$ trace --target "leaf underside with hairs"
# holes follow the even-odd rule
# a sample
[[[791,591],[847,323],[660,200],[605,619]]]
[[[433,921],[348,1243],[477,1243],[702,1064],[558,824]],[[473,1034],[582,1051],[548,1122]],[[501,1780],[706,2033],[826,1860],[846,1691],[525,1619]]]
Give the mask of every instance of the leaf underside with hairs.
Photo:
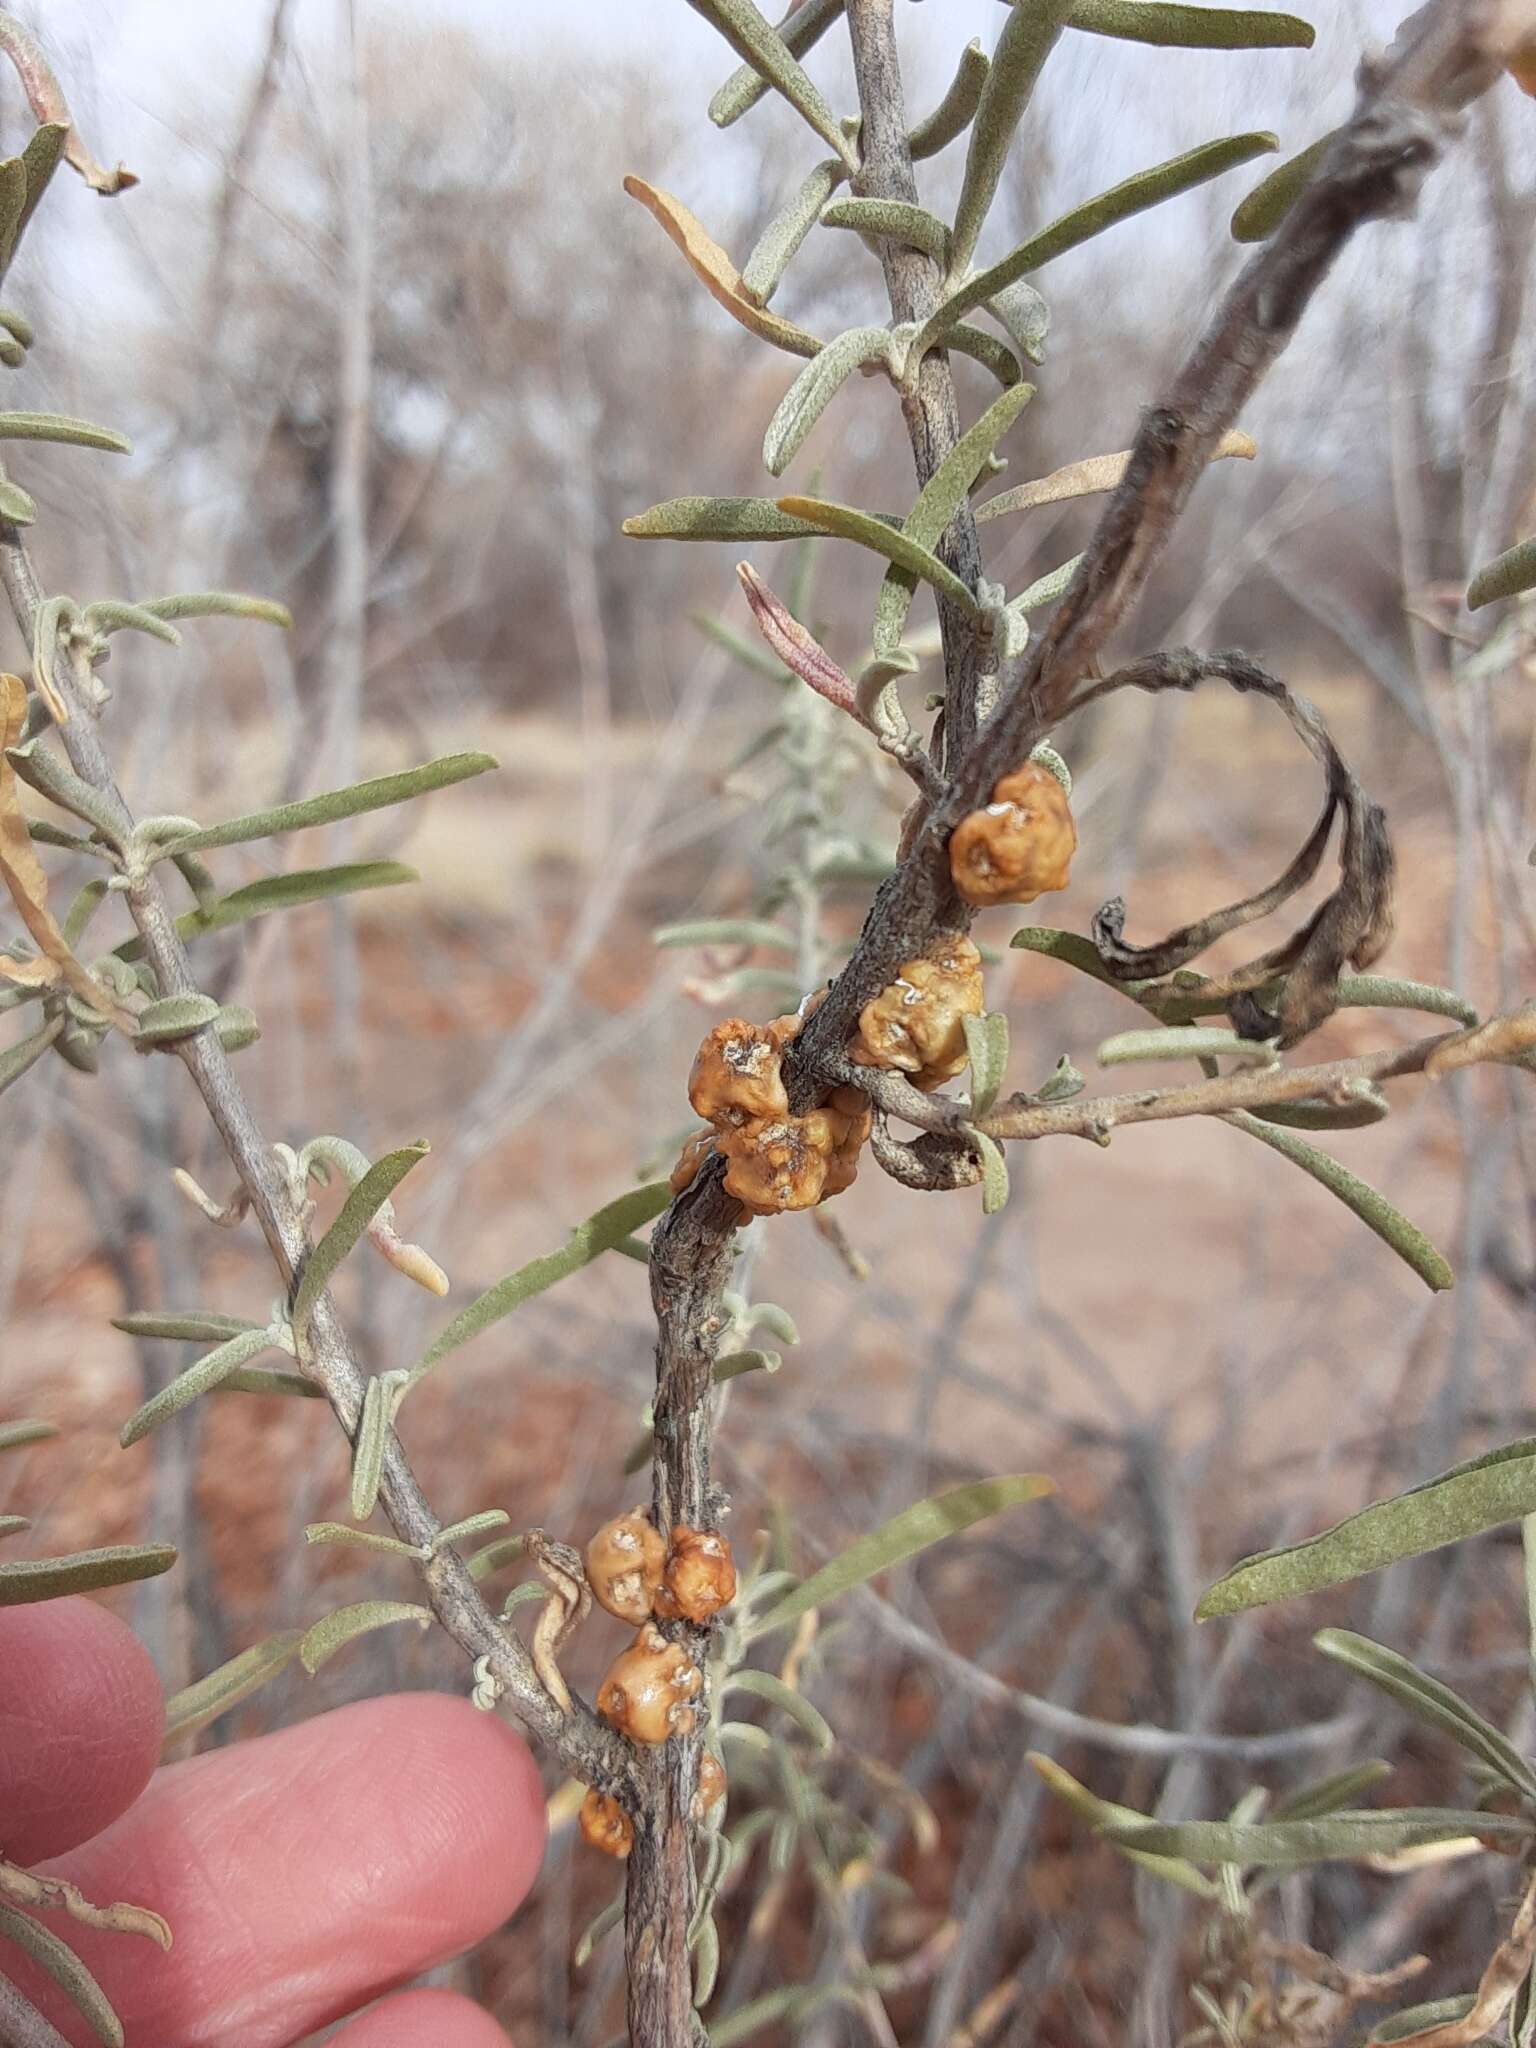
[[[1050,1480],[1035,1473],[962,1484],[912,1506],[856,1541],[749,1626],[751,1639],[787,1626],[888,1568],[1004,1509],[1039,1499],[1053,1490]]]
[[[1204,1620],[1316,1592],[1515,1521],[1536,1510],[1536,1440],[1522,1439],[1457,1465],[1411,1489],[1367,1506],[1314,1537],[1243,1559],[1218,1580],[1201,1596],[1195,1615]]]
[[[1086,32],[1163,47],[1241,50],[1265,48],[1311,48],[1316,36],[1309,22],[1285,12],[1178,4],[1171,0],[1075,0],[1069,26]]]
[[[845,330],[819,351],[796,377],[770,419],[762,446],[763,463],[771,475],[779,476],[794,457],[841,385],[862,365],[888,358],[891,340],[888,328],[866,326]]]
[[[157,1576],[171,1568],[178,1554],[172,1545],[111,1546],[53,1558],[31,1559],[0,1563],[0,1606],[27,1604],[96,1591]]]
[[[623,521],[622,530],[627,537],[647,539],[755,541],[814,538],[823,530],[805,519],[790,517],[770,498],[684,496],[667,500]]]
[[[1336,813],[1343,816],[1338,887],[1289,939],[1220,981],[1238,1035],[1292,1046],[1334,1012],[1344,965],[1369,967],[1384,949],[1393,929],[1394,864],[1383,811],[1368,798],[1336,747],[1316,709],[1238,651],[1202,655],[1186,651],[1148,656],[1081,694],[1079,705],[1119,687],[1191,690],[1209,676],[1240,692],[1255,692],[1275,704],[1326,774],[1325,807],[1314,829],[1285,872],[1269,887],[1144,947],[1124,942],[1125,905],[1118,897],[1103,906],[1093,921],[1093,941],[1113,979],[1157,979],[1182,966],[1221,937],[1275,911],[1309,882],[1320,866]],[[1259,1003],[1254,991],[1282,977],[1272,1010]]]

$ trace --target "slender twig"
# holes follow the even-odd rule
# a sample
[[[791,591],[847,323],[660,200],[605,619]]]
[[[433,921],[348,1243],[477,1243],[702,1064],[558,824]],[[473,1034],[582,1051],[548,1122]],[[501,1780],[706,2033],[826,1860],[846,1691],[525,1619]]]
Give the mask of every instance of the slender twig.
[[[499,1624],[459,1556],[446,1547],[421,1565],[425,1597],[445,1629],[472,1660],[486,1659],[486,1672],[518,1714],[574,1774],[607,1790],[632,1797],[633,1771],[629,1747],[578,1701],[565,1714],[545,1689],[521,1640]],[[303,1220],[216,1035],[206,1029],[174,1042],[225,1147],[286,1287],[291,1288],[309,1250]],[[322,1390],[350,1439],[360,1424],[365,1380],[333,1302],[322,1294],[301,1340],[301,1364]],[[59,654],[52,678],[71,715],[58,732],[73,771],[103,798],[127,835],[134,824],[66,653]],[[128,907],[163,996],[191,994],[197,985],[164,895],[150,876],[126,892]],[[440,1527],[396,1437],[390,1436],[378,1499],[397,1536],[414,1547],[429,1548]],[[30,645],[43,594],[17,529],[0,523],[0,580],[24,640]]]

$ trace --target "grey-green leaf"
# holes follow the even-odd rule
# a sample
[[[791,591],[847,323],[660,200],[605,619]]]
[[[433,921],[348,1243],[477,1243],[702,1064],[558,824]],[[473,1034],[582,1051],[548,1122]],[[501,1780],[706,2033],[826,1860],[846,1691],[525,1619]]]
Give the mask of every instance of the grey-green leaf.
[[[990,68],[990,62],[978,41],[972,40],[962,50],[956,74],[939,104],[911,130],[908,139],[909,151],[915,162],[936,154],[963,133],[975,117]]]
[[[1238,243],[1251,244],[1267,239],[1281,223],[1309,183],[1334,137],[1331,131],[1280,165],[1258,184],[1233,212],[1229,230]]]
[[[745,946],[789,952],[795,951],[796,939],[787,929],[766,920],[720,918],[696,920],[657,927],[652,934],[653,945],[666,948],[716,945]]]
[[[986,309],[999,321],[1023,356],[1036,365],[1043,361],[1045,339],[1049,330],[1049,309],[1043,297],[1035,287],[1021,279],[997,293],[988,301]]]
[[[0,1606],[35,1603],[135,1582],[164,1573],[175,1563],[177,1552],[172,1545],[109,1546],[62,1556],[0,1563]]]
[[[57,1425],[38,1419],[25,1418],[0,1423],[0,1453],[29,1446],[55,1438],[61,1433]]]
[[[1326,1627],[1313,1638],[1318,1650],[1378,1687],[1410,1712],[1445,1733],[1496,1774],[1524,1800],[1536,1799],[1536,1771],[1514,1745],[1496,1728],[1452,1690],[1393,1651],[1351,1631]]]
[[[181,645],[181,637],[173,625],[145,607],[121,600],[98,600],[87,605],[82,614],[85,624],[99,637],[109,637],[116,632],[126,630],[138,631],[174,648]]]
[[[1326,1589],[1413,1556],[1426,1553],[1536,1512],[1536,1438],[1520,1440],[1458,1465],[1408,1491],[1375,1502],[1314,1537],[1241,1560],[1202,1595],[1196,1611],[1199,1620],[1229,1614]]]
[[[1202,145],[1141,172],[1059,217],[990,268],[975,275],[947,297],[922,328],[912,347],[919,354],[945,343],[945,331],[967,313],[990,300],[1018,280],[1116,224],[1279,146],[1277,138],[1269,132],[1251,132]]]
[[[412,883],[420,879],[416,870],[399,861],[385,860],[300,870],[269,876],[244,886],[219,899],[211,911],[196,909],[180,914],[175,921],[178,934],[188,940],[230,928],[272,912],[299,907],[342,895]],[[143,957],[143,941],[134,937],[113,950],[118,958],[130,961]]]
[[[0,439],[43,441],[81,446],[100,451],[127,454],[131,451],[129,442],[120,434],[86,421],[63,415],[19,411],[0,413]]]
[[[806,538],[824,530],[810,521],[785,514],[774,500],[758,497],[743,498],[686,496],[667,500],[623,521],[622,531],[629,537],[650,539],[756,541]]]
[[[0,1094],[25,1075],[46,1053],[65,1028],[65,1018],[56,1015],[49,1018],[36,1030],[0,1053]]]
[[[1311,1783],[1276,1801],[1268,1817],[1274,1821],[1318,1818],[1356,1804],[1361,1795],[1391,1775],[1393,1766],[1384,1759],[1369,1759]]]
[[[139,609],[167,621],[216,617],[236,617],[266,623],[285,630],[292,627],[292,616],[286,607],[275,601],[237,592],[215,590],[174,594],[141,602]]]
[[[1278,1054],[1269,1042],[1240,1038],[1230,1030],[1195,1026],[1127,1031],[1102,1042],[1097,1051],[1098,1062],[1103,1066],[1150,1061],[1231,1057],[1244,1066],[1271,1067],[1277,1063]]]
[[[868,326],[848,330],[835,337],[805,364],[776,408],[765,434],[762,450],[763,463],[772,475],[779,476],[798,451],[828,403],[847,378],[863,363],[889,358],[891,336],[887,328]]]
[[[1009,1055],[1009,1027],[1006,1015],[1001,1012],[989,1012],[979,1017],[967,1016],[962,1020],[971,1072],[971,1108],[976,1115],[986,1114],[994,1105],[1005,1078]]]
[[[384,1155],[351,1190],[339,1214],[305,1260],[292,1298],[291,1315],[295,1328],[302,1328],[337,1268],[364,1235],[374,1217],[404,1177],[430,1150],[428,1143],[424,1139]]]
[[[27,526],[36,523],[37,509],[35,501],[26,491],[9,479],[0,479],[0,518],[18,526]]]
[[[1114,1841],[1156,1854],[1181,1856],[1200,1864],[1294,1867],[1329,1861],[1352,1861],[1450,1840],[1476,1836],[1513,1844],[1529,1840],[1533,1827],[1526,1817],[1463,1810],[1402,1808],[1398,1809],[1342,1811],[1318,1819],[1247,1823],[1203,1822],[1121,1825],[1105,1830]]]
[[[312,1676],[331,1656],[363,1634],[398,1623],[413,1622],[423,1629],[431,1625],[431,1610],[418,1604],[383,1601],[365,1601],[337,1610],[316,1623],[303,1635],[299,1650],[300,1662]]]
[[[355,1521],[365,1522],[372,1514],[376,1505],[382,1470],[393,1418],[393,1404],[389,1385],[381,1376],[375,1375],[368,1379],[360,1416],[352,1461],[348,1507]]]
[[[1464,2019],[1476,2001],[1476,1994],[1469,1992],[1427,2002],[1403,2009],[1377,2022],[1366,2037],[1368,2048],[1387,2048],[1387,2044],[1409,2041],[1422,2032]]]
[[[797,1723],[819,1751],[828,1752],[835,1746],[835,1738],[832,1728],[816,1708],[798,1692],[771,1673],[748,1667],[741,1667],[729,1675],[722,1688],[722,1699],[735,1692],[746,1692],[782,1712]]]
[[[823,226],[847,229],[868,236],[891,239],[922,251],[941,264],[948,262],[949,230],[937,216],[913,203],[877,198],[850,198],[829,202],[819,215]]]
[[[136,1041],[140,1046],[150,1047],[177,1042],[212,1024],[219,1014],[220,1006],[215,999],[198,991],[159,999],[147,1005],[139,1015]]]
[[[150,1310],[130,1313],[111,1319],[111,1326],[131,1336],[198,1342],[220,1343],[243,1332],[255,1331],[263,1327],[248,1319],[226,1316],[215,1312],[198,1310],[179,1312]]]
[[[233,1709],[290,1664],[298,1654],[303,1632],[296,1629],[276,1633],[243,1651],[166,1700],[163,1748],[194,1734]]]
[[[689,0],[689,4],[715,27],[747,63],[781,94],[842,159],[852,162],[849,146],[830,107],[778,33],[750,0]]]
[[[0,1934],[23,1952],[58,1985],[80,2013],[102,2048],[123,2048],[125,2038],[120,2019],[95,1978],[71,1948],[37,1920],[10,1905],[0,1904]]]
[[[965,171],[955,216],[951,262],[954,272],[962,272],[969,265],[998,186],[1011,143],[1044,64],[1072,10],[1072,0],[1015,0],[997,43],[971,127]]]
[[[1433,1243],[1376,1190],[1346,1169],[1339,1162],[1291,1132],[1265,1123],[1241,1110],[1225,1114],[1223,1121],[1243,1130],[1292,1161],[1339,1198],[1407,1264],[1433,1292],[1453,1288],[1455,1273]]]
[[[1266,48],[1311,48],[1316,34],[1309,23],[1290,14],[1265,10],[1172,4],[1172,0],[1074,0],[1069,23],[1073,28],[1095,34],[1164,47],[1239,50]]]
[[[742,295],[762,307],[768,306],[786,269],[821,214],[822,208],[848,172],[842,160],[826,160],[816,166],[765,228],[740,273]]]
[[[467,752],[437,758],[411,770],[376,778],[210,826],[177,838],[167,851],[177,853],[226,846],[329,823],[402,803],[497,768],[496,757],[483,752]]]
[[[1007,1205],[1010,1189],[1008,1168],[1002,1147],[986,1133],[974,1128],[968,1128],[966,1133],[968,1140],[976,1151],[981,1165],[982,1207],[984,1215],[998,1214]]]
[[[1097,1834],[1117,1826],[1146,1824],[1148,1817],[1134,1809],[1105,1800],[1080,1783],[1056,1761],[1037,1752],[1030,1752],[1026,1759],[1048,1788],[1089,1822]],[[1128,1860],[1147,1870],[1152,1875],[1210,1901],[1219,1896],[1217,1885],[1185,1859],[1154,1855],[1142,1850],[1128,1849],[1118,1841],[1114,1844]]]
[[[780,509],[816,530],[854,540],[935,587],[942,594],[973,616],[980,610],[975,597],[962,580],[946,567],[932,552],[916,543],[898,528],[888,525],[879,515],[819,498],[791,496],[779,500]]]
[[[120,1432],[120,1442],[125,1449],[140,1440],[189,1403],[216,1388],[231,1373],[273,1345],[271,1334],[264,1328],[250,1328],[228,1338],[144,1403],[127,1421]]]
[[[776,27],[784,47],[796,58],[812,46],[843,11],[845,0],[803,0],[803,4],[793,7]],[[718,127],[728,127],[751,109],[768,89],[768,81],[753,64],[747,63],[735,72],[716,93],[708,105],[708,118]]]
[[[565,1247],[536,1259],[503,1278],[466,1307],[433,1342],[411,1374],[417,1381],[448,1353],[483,1332],[521,1304],[592,1261],[661,1213],[672,1197],[667,1181],[657,1181],[627,1192],[575,1227]]]
[[[748,1636],[754,1639],[796,1623],[804,1613],[823,1606],[889,1568],[1003,1510],[1041,1498],[1053,1490],[1050,1480],[1039,1474],[1024,1474],[962,1484],[913,1505],[857,1540],[751,1624]]]
[[[1497,557],[1474,575],[1469,586],[1466,601],[1469,610],[1476,610],[1491,603],[1519,594],[1536,586],[1536,536],[1519,543]]]

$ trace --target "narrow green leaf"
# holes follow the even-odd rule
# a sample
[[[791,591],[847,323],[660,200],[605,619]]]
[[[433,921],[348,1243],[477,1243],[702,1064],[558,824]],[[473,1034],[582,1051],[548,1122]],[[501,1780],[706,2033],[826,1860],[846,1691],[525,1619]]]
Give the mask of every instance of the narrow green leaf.
[[[1077,1811],[1098,1834],[1116,1825],[1144,1825],[1149,1817],[1135,1810],[1103,1799],[1079,1782],[1056,1761],[1038,1752],[1029,1752],[1026,1759],[1051,1792]],[[1185,1859],[1153,1855],[1142,1850],[1127,1849],[1116,1841],[1120,1853],[1152,1875],[1210,1901],[1220,1896],[1217,1884]]]
[[[39,1921],[13,1907],[0,1903],[0,1935],[15,1945],[55,1982],[84,2018],[94,2038],[106,2048],[123,2048],[125,2037],[121,2022],[101,1986],[73,1950]]]
[[[1238,243],[1251,244],[1267,239],[1282,222],[1310,181],[1335,136],[1330,132],[1280,165],[1256,186],[1233,212],[1229,230]]]
[[[322,1389],[301,1373],[289,1370],[254,1367],[242,1367],[226,1376],[213,1391],[217,1393],[241,1393],[262,1396],[278,1396],[323,1399]]]
[[[1427,2030],[1464,2019],[1476,2001],[1476,1994],[1469,1992],[1427,2002],[1401,2010],[1378,2021],[1366,2036],[1367,2048],[1386,2048],[1386,2044],[1408,2041],[1415,2035]]]
[[[1399,1008],[1446,1016],[1468,1026],[1475,1026],[1481,1021],[1477,1009],[1454,992],[1420,982],[1375,975],[1342,975],[1338,983],[1339,1007]]]
[[[20,1419],[7,1422],[0,1422],[0,1453],[25,1447],[57,1437],[61,1433],[57,1425],[38,1419]]]
[[[292,628],[292,617],[287,608],[275,601],[230,591],[203,591],[177,594],[143,601],[138,608],[162,620],[199,619],[224,616],[250,619],[284,629]]]
[[[624,1909],[624,1894],[622,1886],[619,1894],[593,1918],[575,1945],[572,1958],[574,1968],[581,1969],[586,1966],[596,1948],[606,1936],[622,1920]]]
[[[1043,361],[1044,345],[1049,329],[1049,310],[1043,297],[1035,287],[1021,279],[994,295],[985,307],[1003,326],[1023,356],[1036,365]]]
[[[1065,595],[1084,557],[1081,553],[1064,562],[1031,584],[1008,604],[1007,611],[1023,617],[1049,603],[1053,603]]]
[[[226,1316],[210,1311],[163,1312],[150,1310],[135,1312],[111,1319],[111,1326],[133,1337],[153,1337],[184,1341],[220,1343],[241,1333],[259,1330],[262,1326],[247,1319]]]
[[[1009,1055],[1009,1027],[1006,1015],[1001,1012],[989,1012],[980,1017],[968,1016],[962,1019],[972,1078],[970,1091],[972,1111],[978,1115],[986,1114],[994,1105],[1005,1078]]]
[[[778,405],[767,427],[762,448],[763,463],[772,475],[779,476],[798,451],[828,403],[847,378],[863,363],[889,358],[891,335],[885,327],[868,326],[847,330],[830,341],[801,370]]]
[[[166,1702],[163,1748],[196,1733],[244,1701],[296,1659],[303,1634],[297,1629],[278,1632],[241,1652],[210,1673],[170,1697]]]
[[[65,1018],[59,1014],[49,1018],[35,1031],[0,1053],[0,1094],[21,1079],[46,1053],[65,1028]]]
[[[0,413],[0,439],[28,440],[70,444],[106,452],[131,453],[129,442],[118,433],[83,420],[61,415],[19,411]]]
[[[958,441],[923,488],[902,524],[901,535],[921,549],[928,552],[937,546],[963,504],[983,465],[1035,394],[1035,386],[1021,382],[999,396]],[[886,575],[877,600],[872,640],[877,656],[889,657],[899,645],[907,620],[917,572],[909,561],[894,564]]]
[[[689,0],[689,4],[715,27],[736,52],[789,102],[808,124],[843,160],[853,163],[850,149],[834,114],[782,38],[750,0]]]
[[[1347,1170],[1339,1162],[1288,1131],[1269,1125],[1243,1111],[1232,1111],[1222,1120],[1250,1134],[1300,1167],[1341,1200],[1410,1266],[1433,1292],[1453,1288],[1455,1273],[1433,1243],[1376,1190]]]
[[[760,307],[769,305],[786,269],[820,216],[823,207],[847,173],[846,165],[840,160],[826,160],[816,166],[764,230],[739,275],[742,294]]]
[[[136,1042],[145,1047],[173,1043],[190,1036],[211,1024],[218,1016],[220,1007],[216,999],[198,992],[160,998],[147,1005],[139,1015]]]
[[[942,594],[973,616],[980,611],[975,597],[965,584],[929,551],[873,513],[833,502],[810,497],[788,496],[778,501],[780,510],[818,530],[858,542],[934,586]]]
[[[1074,0],[1070,17],[1070,27],[1090,33],[1164,47],[1237,50],[1312,47],[1316,33],[1308,22],[1284,12],[1175,4],[1171,0]]]
[[[713,1995],[717,1979],[720,1956],[719,1934],[713,1918],[706,1914],[701,1923],[695,1952],[692,2003],[695,2010],[702,2010]]]
[[[188,1404],[219,1385],[227,1375],[274,1345],[269,1330],[251,1327],[231,1336],[159,1391],[130,1417],[120,1432],[120,1444],[125,1448],[132,1446]]]
[[[114,600],[99,600],[86,605],[82,614],[83,622],[99,637],[109,637],[117,631],[130,630],[139,631],[174,648],[181,645],[181,637],[173,625],[147,609],[129,602]]]
[[[176,1561],[176,1549],[168,1544],[107,1547],[55,1557],[0,1563],[0,1606],[34,1603],[140,1581],[167,1572]]]
[[[975,275],[948,296],[923,327],[913,344],[914,360],[929,349],[945,345],[945,331],[965,315],[1027,275],[1120,222],[1279,146],[1276,136],[1266,132],[1251,132],[1206,144],[1142,171],[1058,218],[995,265]]]
[[[993,1138],[977,1129],[968,1127],[965,1134],[976,1151],[981,1164],[982,1207],[984,1215],[998,1214],[1007,1205],[1010,1189],[1009,1175],[1004,1150]]]
[[[1348,1088],[1348,1099],[1338,1102],[1305,1099],[1256,1110],[1252,1113],[1263,1123],[1304,1130],[1337,1130],[1363,1128],[1383,1121],[1390,1113],[1390,1105],[1385,1096],[1368,1082],[1356,1081]]]
[[[963,1484],[911,1506],[853,1543],[752,1624],[748,1634],[749,1641],[791,1625],[811,1609],[821,1607],[887,1569],[1005,1509],[1038,1499],[1054,1490],[1043,1475],[1025,1474]]]
[[[302,1637],[298,1656],[305,1669],[311,1676],[333,1655],[363,1634],[388,1626],[409,1621],[424,1629],[430,1625],[432,1618],[430,1609],[417,1604],[383,1601],[366,1601],[338,1609],[313,1625]]]
[[[503,1510],[484,1510],[443,1527],[433,1539],[431,1548],[434,1554],[494,1528],[508,1526],[511,1517]]]
[[[787,952],[795,951],[796,939],[785,928],[765,920],[719,918],[697,920],[658,927],[652,932],[652,943],[659,947],[685,947],[709,945],[749,946]]]
[[[1327,1627],[1313,1637],[1316,1649],[1372,1683],[1418,1718],[1443,1731],[1497,1775],[1523,1799],[1536,1799],[1536,1769],[1498,1729],[1452,1690],[1393,1651],[1351,1631]]]
[[[835,1737],[831,1727],[817,1709],[801,1694],[770,1673],[749,1667],[740,1667],[728,1676],[722,1687],[722,1699],[736,1692],[744,1692],[767,1703],[793,1719],[820,1752],[827,1753],[835,1746]]]
[[[846,0],[803,0],[803,4],[792,8],[777,26],[777,32],[786,49],[796,58],[810,48],[841,14]],[[724,129],[750,110],[769,88],[768,81],[753,63],[746,63],[730,77],[709,102],[708,117],[713,124]]]
[[[992,334],[966,322],[959,322],[946,332],[943,345],[948,349],[969,355],[990,371],[1007,390],[1020,381],[1023,373],[1019,360],[1013,350]]]
[[[1373,1788],[1391,1775],[1394,1766],[1385,1759],[1369,1759],[1302,1787],[1277,1801],[1268,1816],[1272,1821],[1295,1820],[1318,1818],[1355,1804],[1362,1793]]]
[[[1015,131],[1029,103],[1039,74],[1072,10],[1072,0],[1015,0],[997,43],[971,127],[965,171],[955,216],[951,264],[953,272],[962,274],[969,265],[998,186]]]
[[[177,838],[167,851],[177,853],[226,846],[329,823],[412,800],[432,791],[458,783],[498,767],[494,756],[477,751],[444,756],[401,773],[380,777],[207,827]]]
[[[305,1260],[292,1298],[291,1315],[295,1327],[303,1329],[315,1304],[339,1266],[363,1236],[379,1210],[406,1175],[431,1149],[424,1139],[386,1154],[353,1187],[339,1214]]]
[[[36,503],[26,491],[9,479],[0,478],[0,518],[16,526],[28,526],[35,523],[37,515]]]
[[[520,1561],[526,1554],[525,1536],[520,1535],[500,1540],[473,1554],[465,1563],[472,1577],[478,1582],[511,1564]]]
[[[1405,1492],[1371,1504],[1314,1537],[1243,1559],[1211,1586],[1201,1598],[1195,1614],[1203,1620],[1326,1589],[1412,1556],[1426,1553],[1536,1512],[1536,1438],[1516,1441],[1458,1465]]]
[[[921,251],[941,263],[948,263],[949,229],[936,215],[910,202],[870,198],[851,198],[831,201],[820,213],[821,224],[830,228],[842,228],[868,236],[891,239]]]
[[[361,1529],[349,1524],[328,1521],[307,1525],[304,1531],[306,1544],[360,1549],[373,1553],[404,1557],[419,1562],[425,1556],[422,1549],[394,1537]]]
[[[421,1378],[447,1354],[481,1333],[526,1301],[586,1265],[658,1215],[669,1205],[671,1194],[667,1181],[657,1181],[627,1192],[575,1227],[565,1247],[532,1261],[502,1279],[468,1305],[437,1337],[411,1373],[412,1384]]]
[[[1475,1836],[1513,1844],[1529,1840],[1533,1827],[1526,1817],[1447,1809],[1344,1810],[1318,1819],[1235,1824],[1220,1822],[1120,1825],[1107,1830],[1112,1840],[1153,1853],[1185,1857],[1198,1864],[1292,1867],[1327,1861],[1352,1861],[1439,1842]]]
[[[417,870],[397,861],[383,860],[301,870],[265,877],[221,897],[212,911],[193,910],[180,914],[175,921],[178,934],[187,941],[228,929],[273,912],[300,907],[342,895],[417,882]],[[116,957],[132,962],[143,957],[143,941],[135,937],[114,949]]]
[[[1469,610],[1477,610],[1489,604],[1518,594],[1536,586],[1536,536],[1523,541],[1501,554],[1479,571],[1469,585],[1466,601]]]
[[[6,758],[20,779],[63,809],[91,824],[111,846],[120,847],[124,837],[123,822],[107,801],[80,778],[76,777],[50,750],[34,740],[6,750]]]
[[[771,499],[686,496],[667,500],[623,521],[622,532],[629,537],[651,539],[755,541],[806,538],[824,530],[808,520],[789,516]]]
[[[349,1500],[349,1509],[355,1521],[364,1522],[371,1516],[376,1505],[384,1460],[393,1421],[393,1404],[390,1387],[382,1377],[374,1375],[367,1382],[352,1458]]]
[[[913,128],[908,137],[909,151],[915,162],[938,153],[968,128],[975,116],[991,65],[979,41],[973,40],[962,49],[957,71],[944,96],[932,112]]]
[[[26,196],[17,223],[13,240],[7,245],[6,262],[10,262],[15,247],[37,207],[66,151],[71,131],[68,121],[43,122],[33,133],[24,148],[20,160],[25,174]]]
[[[1104,1066],[1151,1061],[1229,1057],[1248,1067],[1274,1067],[1279,1056],[1270,1042],[1241,1039],[1229,1030],[1194,1026],[1127,1031],[1102,1042],[1097,1051],[1098,1062]]]

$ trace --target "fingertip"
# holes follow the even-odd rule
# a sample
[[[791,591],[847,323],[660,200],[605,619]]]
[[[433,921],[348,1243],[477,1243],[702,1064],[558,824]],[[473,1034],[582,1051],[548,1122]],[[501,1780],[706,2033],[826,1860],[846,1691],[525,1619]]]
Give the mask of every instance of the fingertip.
[[[67,1850],[95,1835],[125,1811],[141,1793],[157,1763],[164,1727],[163,1693],[151,1659],[130,1629],[110,1611],[83,1597],[0,1609],[0,1802],[6,1855],[23,1865]]]
[[[436,1990],[419,1990],[394,1996],[342,2028],[333,2040],[332,2048],[433,2048],[509,2048],[509,2037],[485,2011],[460,1995]]]

